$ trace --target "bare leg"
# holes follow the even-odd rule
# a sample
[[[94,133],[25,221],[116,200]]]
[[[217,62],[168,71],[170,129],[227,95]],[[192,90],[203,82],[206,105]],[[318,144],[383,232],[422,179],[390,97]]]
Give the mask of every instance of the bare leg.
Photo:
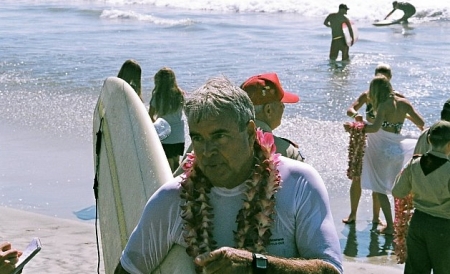
[[[373,216],[372,223],[377,224],[383,225],[383,222],[380,220],[379,215],[381,206],[379,201],[378,196],[375,192],[372,192],[373,210]]]
[[[393,224],[393,220],[392,215],[390,202],[388,197],[386,194],[376,193],[381,206],[381,208],[386,219],[386,225],[381,228],[381,229],[377,231],[382,234],[393,234],[394,230]]]
[[[351,211],[348,217],[344,219],[342,219],[342,222],[349,224],[354,223],[356,219],[357,210],[362,191],[361,188],[361,184],[360,177],[354,177],[351,184],[350,191],[350,199]]]

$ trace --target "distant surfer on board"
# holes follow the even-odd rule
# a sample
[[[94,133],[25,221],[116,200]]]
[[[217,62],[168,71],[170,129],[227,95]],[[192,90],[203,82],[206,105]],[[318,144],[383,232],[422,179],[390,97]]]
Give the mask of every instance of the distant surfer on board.
[[[344,22],[347,26],[353,41],[352,42],[352,46],[354,41],[355,41],[353,31],[351,24],[349,20],[345,15],[349,9],[345,4],[340,4],[339,9],[337,13],[332,13],[327,16],[324,22],[324,25],[331,28],[332,32],[332,39],[329,56],[330,60],[336,60],[340,50],[342,53],[342,61],[349,61],[349,47],[346,42],[342,26]]]
[[[248,95],[241,89],[222,76],[210,80],[188,96],[184,108],[195,153],[188,156],[188,160],[184,165],[184,174],[173,179],[161,186],[148,201],[138,224],[130,236],[115,273],[150,273],[161,264],[174,246],[183,246],[189,257],[184,269],[195,264],[197,273],[320,273],[343,274],[339,239],[331,213],[328,194],[323,181],[318,172],[308,164],[281,156],[275,152],[273,135],[256,129],[254,107]],[[180,264],[180,258],[175,258],[170,264]]]
[[[404,16],[400,19],[399,18],[398,22],[408,23],[408,19],[416,13],[416,9],[415,8],[412,4],[405,2],[399,2],[395,1],[391,4],[393,5],[393,9],[385,18],[385,20],[392,14],[397,10],[401,10],[404,12]]]

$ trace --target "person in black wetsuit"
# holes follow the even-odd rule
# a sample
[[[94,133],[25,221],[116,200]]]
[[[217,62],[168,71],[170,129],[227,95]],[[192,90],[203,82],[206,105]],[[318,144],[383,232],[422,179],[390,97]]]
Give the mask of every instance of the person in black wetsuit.
[[[404,12],[404,16],[399,20],[399,22],[408,23],[408,19],[416,13],[416,9],[415,8],[412,4],[405,2],[399,2],[395,1],[391,4],[393,4],[393,10],[384,18],[387,19],[396,9],[401,10]]]

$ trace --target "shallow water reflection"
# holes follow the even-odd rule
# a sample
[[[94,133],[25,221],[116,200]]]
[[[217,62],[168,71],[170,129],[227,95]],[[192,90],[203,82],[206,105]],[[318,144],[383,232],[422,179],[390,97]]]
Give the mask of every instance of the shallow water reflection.
[[[383,235],[376,233],[377,225],[365,221],[361,221],[354,224],[346,225],[341,232],[344,236],[341,240],[341,247],[345,256],[356,258],[383,256],[394,256],[393,235]]]

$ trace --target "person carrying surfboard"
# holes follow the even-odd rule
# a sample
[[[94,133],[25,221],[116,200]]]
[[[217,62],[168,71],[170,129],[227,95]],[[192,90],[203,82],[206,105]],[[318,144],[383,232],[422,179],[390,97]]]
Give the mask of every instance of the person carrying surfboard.
[[[385,20],[398,9],[398,10],[402,10],[404,13],[403,17],[397,21],[399,22],[408,23],[408,19],[416,13],[416,9],[415,8],[412,4],[405,2],[399,2],[395,1],[391,4],[393,5],[393,10],[384,18]]]
[[[183,272],[166,271],[160,273],[193,273],[192,268],[195,264],[195,273],[322,273],[343,274],[340,244],[331,212],[327,190],[319,173],[310,165],[275,154],[274,135],[256,129],[253,103],[244,91],[224,77],[214,77],[187,97],[184,109],[194,150],[184,165],[184,174],[166,182],[148,200],[138,224],[129,238],[115,273],[151,273],[162,264],[168,263],[171,267],[182,264]],[[169,260],[173,249],[182,246],[185,252]],[[190,257],[183,264],[181,256]]]
[[[329,14],[324,21],[324,25],[331,28],[332,32],[332,39],[330,48],[330,52],[329,56],[330,60],[336,60],[340,50],[342,53],[342,61],[349,61],[349,47],[346,42],[342,26],[344,22],[347,26],[352,40],[351,46],[355,42],[353,30],[351,24],[349,20],[345,15],[349,9],[346,4],[340,4],[338,12]]]

